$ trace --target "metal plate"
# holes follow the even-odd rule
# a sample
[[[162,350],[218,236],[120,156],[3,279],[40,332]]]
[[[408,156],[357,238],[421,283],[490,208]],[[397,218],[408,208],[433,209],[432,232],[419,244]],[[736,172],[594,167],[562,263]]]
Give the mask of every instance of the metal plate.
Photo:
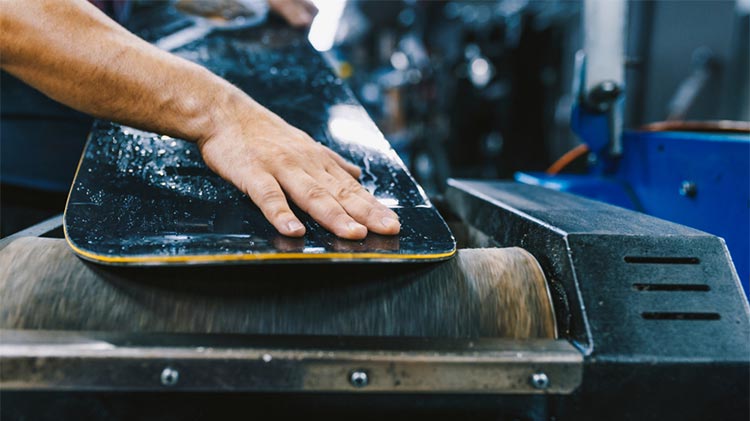
[[[52,331],[1,331],[0,360],[3,370],[0,386],[2,390],[197,391],[229,391],[382,392],[405,393],[421,392],[442,393],[564,394],[573,392],[582,382],[582,354],[565,340],[540,340],[520,341],[493,339],[463,340],[447,339],[272,336],[161,334],[118,334]]]
[[[307,235],[300,240],[281,236],[244,194],[209,170],[202,160],[195,144],[102,121],[96,122],[82,157],[66,208],[64,223],[66,238],[77,255],[98,263],[119,265],[208,264],[268,261],[300,262],[328,260],[357,261],[417,261],[446,259],[455,253],[455,242],[446,224],[383,136],[343,82],[333,74],[321,56],[312,49],[302,33],[272,26],[212,34],[178,49],[177,54],[201,64],[238,86],[273,111],[314,138],[363,168],[362,184],[401,217],[402,231],[398,236],[369,235],[364,241],[342,240],[327,231],[297,208],[293,208],[307,228]]]

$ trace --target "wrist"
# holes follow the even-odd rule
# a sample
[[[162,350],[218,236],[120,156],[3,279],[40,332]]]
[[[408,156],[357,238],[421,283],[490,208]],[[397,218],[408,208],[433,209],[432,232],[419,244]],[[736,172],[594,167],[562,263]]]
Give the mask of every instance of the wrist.
[[[185,139],[194,141],[200,145],[209,139],[233,125],[239,117],[247,114],[249,110],[259,106],[243,92],[228,82],[220,78],[204,68],[200,68],[201,75],[195,86],[199,86],[203,89],[192,90],[190,95],[180,95],[180,107],[185,118],[183,127]]]

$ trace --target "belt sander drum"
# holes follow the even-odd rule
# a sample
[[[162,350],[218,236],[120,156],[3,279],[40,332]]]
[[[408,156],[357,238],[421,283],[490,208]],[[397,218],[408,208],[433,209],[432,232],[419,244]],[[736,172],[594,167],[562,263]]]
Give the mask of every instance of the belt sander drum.
[[[4,329],[28,329],[145,332],[437,337],[458,338],[497,337],[520,339],[556,337],[556,324],[545,277],[536,259],[522,248],[460,249],[453,259],[437,263],[410,265],[399,264],[389,265],[360,264],[348,265],[258,265],[186,268],[180,271],[152,269],[104,268],[82,261],[72,254],[63,240],[27,237],[15,240],[0,252],[0,327]]]

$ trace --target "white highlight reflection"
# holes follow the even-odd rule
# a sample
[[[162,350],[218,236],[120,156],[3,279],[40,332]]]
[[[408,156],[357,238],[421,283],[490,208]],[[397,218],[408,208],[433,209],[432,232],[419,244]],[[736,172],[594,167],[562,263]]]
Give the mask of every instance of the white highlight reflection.
[[[333,138],[338,142],[348,144],[354,144],[373,149],[386,153],[390,152],[390,145],[363,109],[359,106],[338,104],[329,108],[329,112],[328,129]]]
[[[379,202],[385,206],[391,208],[401,208],[400,203],[397,199],[393,198],[384,198],[380,197],[382,198],[377,198],[378,202]]]
[[[318,13],[312,23],[308,37],[309,40],[315,49],[319,51],[328,51],[333,47],[341,18],[346,4],[346,0],[312,0],[313,4],[318,8]]]

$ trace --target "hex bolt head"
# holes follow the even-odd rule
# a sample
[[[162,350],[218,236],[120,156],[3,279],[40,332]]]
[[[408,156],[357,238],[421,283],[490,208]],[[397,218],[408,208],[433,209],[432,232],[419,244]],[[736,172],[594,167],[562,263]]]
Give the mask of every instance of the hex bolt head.
[[[603,81],[591,89],[592,90],[588,93],[587,104],[591,107],[600,112],[604,112],[609,110],[622,92],[622,88],[614,81]]]
[[[179,379],[179,372],[173,368],[167,367],[162,370],[160,377],[161,384],[165,386],[172,386],[176,385]]]
[[[542,372],[538,372],[531,375],[529,379],[530,383],[536,389],[543,390],[548,388],[550,384],[549,378],[546,374]]]
[[[687,180],[682,181],[679,191],[680,195],[687,197],[695,197],[697,194],[697,186],[695,182]]]
[[[351,372],[349,376],[349,381],[352,386],[359,388],[366,387],[369,383],[369,379],[367,371],[362,369],[358,369]]]

